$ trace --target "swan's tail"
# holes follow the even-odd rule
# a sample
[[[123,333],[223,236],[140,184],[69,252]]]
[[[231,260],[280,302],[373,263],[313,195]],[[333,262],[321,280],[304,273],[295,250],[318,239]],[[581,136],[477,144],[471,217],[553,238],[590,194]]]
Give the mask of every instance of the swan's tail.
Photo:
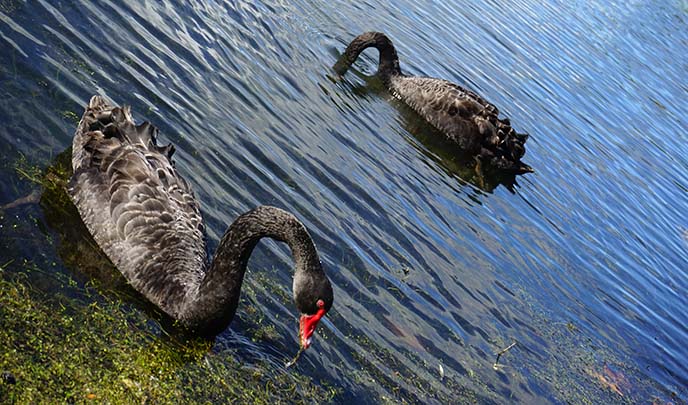
[[[518,173],[523,173],[534,172],[531,167],[521,162],[521,158],[525,155],[525,144],[529,136],[527,133],[517,133],[511,126],[508,118],[503,119],[497,119],[495,124],[497,138],[495,143],[492,148],[487,149],[483,148],[481,153],[481,157],[488,160],[492,166],[506,171]]]
[[[129,106],[113,107],[103,97],[96,95],[91,98],[77,129],[73,141],[73,155],[72,164],[75,171],[90,157],[89,144],[104,139],[115,138],[123,144],[140,144],[151,150],[155,150],[166,155],[169,160],[174,152],[173,145],[158,146],[156,140],[158,129],[147,121],[137,126],[134,123]]]

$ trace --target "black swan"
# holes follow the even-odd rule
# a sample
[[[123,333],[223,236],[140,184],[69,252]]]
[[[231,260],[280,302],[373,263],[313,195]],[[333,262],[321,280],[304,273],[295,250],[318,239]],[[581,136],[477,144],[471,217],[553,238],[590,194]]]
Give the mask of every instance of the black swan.
[[[309,346],[317,323],[330,309],[333,303],[333,289],[323,270],[314,244],[305,226],[290,213],[275,207],[261,206],[239,216],[228,228],[220,242],[212,262],[207,262],[204,234],[204,226],[197,201],[189,185],[176,170],[172,160],[173,146],[158,146],[156,140],[157,128],[147,122],[135,126],[129,107],[112,107],[99,96],[93,96],[90,101],[76,131],[73,141],[72,164],[74,172],[68,186],[68,191],[83,221],[98,244],[131,285],[149,300],[182,325],[197,334],[210,337],[218,334],[228,326],[235,314],[249,257],[261,238],[267,237],[286,242],[291,249],[295,264],[293,294],[296,306],[301,313],[299,335],[302,350]]]
[[[525,143],[529,135],[517,133],[511,126],[508,118],[500,119],[498,108],[473,92],[448,81],[434,78],[407,76],[401,72],[397,53],[391,41],[385,34],[377,32],[366,32],[353,39],[334,67],[337,73],[344,74],[355,61],[361,52],[370,47],[375,47],[379,52],[379,65],[377,74],[393,95],[409,106],[446,136],[447,140],[459,148],[491,166],[500,170],[516,173],[533,172],[532,168],[519,161],[525,153]]]

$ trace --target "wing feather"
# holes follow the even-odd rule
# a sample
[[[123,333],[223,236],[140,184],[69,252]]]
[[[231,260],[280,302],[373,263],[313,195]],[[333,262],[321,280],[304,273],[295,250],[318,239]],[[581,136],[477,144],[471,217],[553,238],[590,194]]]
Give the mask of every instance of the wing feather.
[[[91,101],[77,130],[73,145],[73,160],[74,172],[69,185],[69,192],[87,227],[98,244],[132,285],[171,315],[175,316],[185,295],[198,286],[204,274],[206,263],[204,228],[199,206],[189,185],[177,172],[171,159],[173,151],[171,146],[161,147],[156,144],[157,129],[147,122],[135,127],[128,108],[112,107],[99,98]]]

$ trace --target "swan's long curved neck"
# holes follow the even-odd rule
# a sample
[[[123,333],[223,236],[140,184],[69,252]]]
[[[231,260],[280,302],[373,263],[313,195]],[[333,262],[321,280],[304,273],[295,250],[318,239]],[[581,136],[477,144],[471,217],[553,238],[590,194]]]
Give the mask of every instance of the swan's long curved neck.
[[[184,311],[179,317],[186,326],[200,334],[214,335],[225,329],[234,317],[240,297],[240,292],[250,255],[260,239],[266,237],[287,243],[292,251],[296,271],[295,278],[308,271],[322,271],[316,249],[308,232],[301,222],[288,212],[275,207],[261,206],[240,216],[229,227],[222,238],[212,262],[204,278],[196,290],[191,292]]]
[[[386,83],[392,76],[401,74],[397,53],[391,41],[385,34],[377,32],[367,32],[358,36],[351,42],[334,68],[338,73],[343,74],[355,61],[363,50],[374,46],[379,52],[379,61],[378,74]]]

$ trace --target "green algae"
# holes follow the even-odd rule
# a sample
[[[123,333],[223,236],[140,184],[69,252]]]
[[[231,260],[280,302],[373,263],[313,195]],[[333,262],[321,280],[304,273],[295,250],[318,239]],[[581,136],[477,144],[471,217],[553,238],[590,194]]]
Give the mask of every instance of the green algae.
[[[229,353],[213,353],[211,341],[197,339],[179,340],[168,336],[144,314],[126,305],[118,298],[103,294],[92,284],[81,288],[82,296],[76,300],[60,292],[50,295],[31,284],[32,273],[40,270],[26,264],[21,272],[8,272],[6,263],[0,270],[0,346],[4,349],[0,354],[0,371],[13,376],[14,383],[0,382],[0,403],[102,402],[115,403],[215,403],[323,402],[332,400],[337,391],[313,383],[306,377],[277,370],[267,364],[243,365]],[[66,276],[60,281],[73,286],[77,282]]]

